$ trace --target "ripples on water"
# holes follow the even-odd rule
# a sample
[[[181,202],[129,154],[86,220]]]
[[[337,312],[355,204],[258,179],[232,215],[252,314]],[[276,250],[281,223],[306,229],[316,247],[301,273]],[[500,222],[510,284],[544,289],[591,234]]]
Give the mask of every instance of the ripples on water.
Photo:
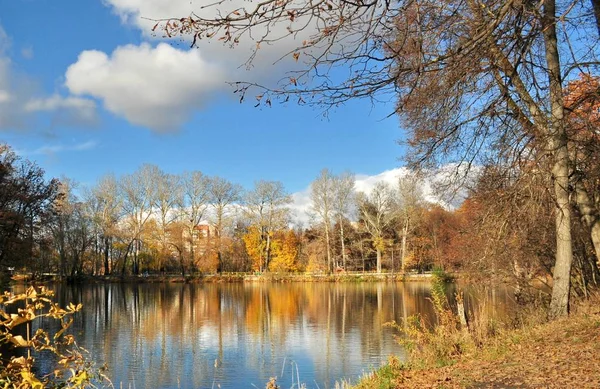
[[[390,354],[403,355],[403,351],[393,340],[393,331],[382,324],[393,320],[400,322],[407,317],[417,313],[434,322],[428,283],[234,283],[230,284],[105,284],[74,286],[54,285],[58,302],[63,306],[70,302],[83,303],[83,312],[76,317],[73,329],[80,345],[87,349],[98,364],[107,363],[111,380],[117,388],[229,388],[263,388],[270,377],[276,377],[281,388],[291,388],[298,378],[310,388],[332,388],[336,380],[344,379],[354,381],[363,373],[384,363]],[[43,366],[51,365],[50,361],[41,361]]]

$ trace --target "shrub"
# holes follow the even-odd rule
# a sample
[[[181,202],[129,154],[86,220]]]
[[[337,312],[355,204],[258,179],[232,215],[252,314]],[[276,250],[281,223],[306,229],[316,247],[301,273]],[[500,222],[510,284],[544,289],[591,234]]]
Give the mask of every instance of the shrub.
[[[77,345],[74,337],[66,332],[73,321],[73,315],[82,308],[81,304],[75,305],[71,303],[64,310],[52,301],[53,292],[43,287],[39,288],[29,287],[25,293],[17,294],[6,292],[0,296],[0,344],[5,346],[10,345],[23,351],[24,356],[0,357],[0,387],[5,388],[82,388],[91,387],[104,381],[110,382],[103,373],[103,369],[96,369],[93,363],[85,357],[86,351]],[[57,360],[55,369],[52,373],[42,376],[36,370],[36,360],[32,354],[50,353]],[[61,329],[54,334],[50,334],[41,328],[32,333],[32,325],[34,321],[46,318],[58,321]],[[25,331],[25,335],[16,335],[17,329]],[[16,313],[9,313],[11,306],[16,308]]]
[[[444,272],[434,272],[432,278],[431,299],[437,321],[436,325],[427,324],[419,314],[410,317],[402,326],[394,322],[387,324],[400,332],[396,339],[406,350],[410,358],[410,363],[418,365],[429,365],[441,366],[452,364],[458,357],[472,349],[474,344],[468,331],[461,327],[459,318],[450,309],[446,295],[445,284],[448,280]]]

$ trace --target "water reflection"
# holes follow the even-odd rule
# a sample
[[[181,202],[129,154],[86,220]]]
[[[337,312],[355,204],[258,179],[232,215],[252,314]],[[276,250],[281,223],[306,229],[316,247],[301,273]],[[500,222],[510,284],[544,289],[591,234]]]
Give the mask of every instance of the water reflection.
[[[400,323],[406,317],[418,313],[433,322],[432,306],[429,300],[430,288],[427,283],[390,284],[382,283],[297,283],[277,284],[248,283],[242,284],[123,284],[72,286],[55,285],[58,302],[64,306],[67,302],[84,303],[84,312],[76,317],[73,329],[80,342],[100,364],[107,363],[110,369],[109,375],[116,387],[149,388],[216,388],[263,387],[270,377],[276,377],[284,389],[292,386],[292,372],[310,387],[328,388],[341,378],[354,380],[364,371],[380,365],[390,354],[403,355],[403,351],[393,340],[393,331],[382,324],[394,320]]]

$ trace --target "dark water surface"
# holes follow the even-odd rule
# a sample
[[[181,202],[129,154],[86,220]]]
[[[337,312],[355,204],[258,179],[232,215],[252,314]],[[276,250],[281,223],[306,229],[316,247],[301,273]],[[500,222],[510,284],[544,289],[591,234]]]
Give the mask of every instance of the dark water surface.
[[[275,377],[282,388],[297,387],[298,379],[309,388],[330,388],[341,379],[355,381],[363,373],[380,366],[391,353],[403,357],[404,351],[393,340],[394,331],[382,325],[391,321],[401,322],[404,318],[418,313],[433,322],[429,283],[232,283],[226,284],[106,284],[73,286],[57,285],[52,287],[61,306],[71,302],[84,304],[83,313],[76,316],[72,329],[80,345],[87,349],[98,364],[107,364],[115,388],[263,388],[270,377]]]

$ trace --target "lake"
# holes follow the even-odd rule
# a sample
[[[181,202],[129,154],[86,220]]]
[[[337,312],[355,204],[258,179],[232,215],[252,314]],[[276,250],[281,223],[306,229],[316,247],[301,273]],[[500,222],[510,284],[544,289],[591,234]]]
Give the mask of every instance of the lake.
[[[309,388],[332,388],[341,379],[354,382],[364,373],[380,366],[392,354],[404,357],[403,349],[393,340],[394,331],[383,324],[393,320],[397,322],[418,313],[434,324],[429,283],[258,283],[159,284],[99,284],[72,286],[54,285],[57,300],[62,307],[69,302],[83,303],[83,312],[77,315],[72,330],[81,346],[87,349],[99,365],[106,363],[110,369],[108,374],[116,388],[263,388],[270,377],[275,377],[282,388],[297,387],[298,380]],[[50,361],[42,361],[42,366],[51,366]]]

